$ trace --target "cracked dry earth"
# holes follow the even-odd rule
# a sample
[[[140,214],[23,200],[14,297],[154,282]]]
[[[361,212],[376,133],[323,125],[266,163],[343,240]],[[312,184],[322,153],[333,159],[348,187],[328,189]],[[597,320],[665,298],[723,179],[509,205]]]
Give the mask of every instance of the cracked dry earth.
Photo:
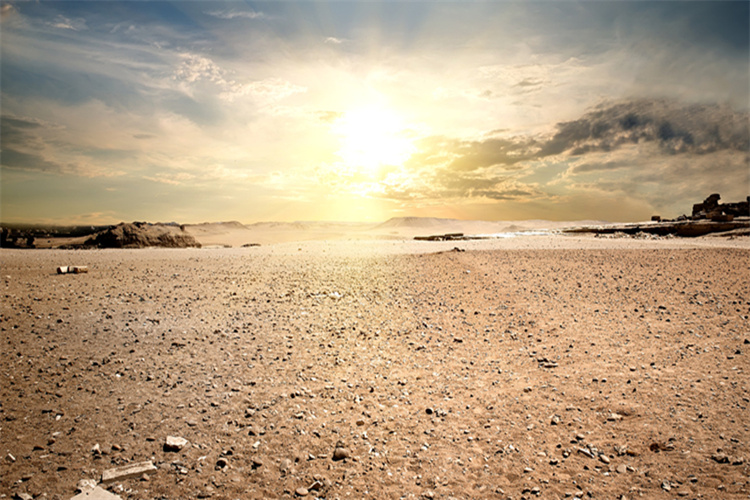
[[[2,304],[0,362],[0,497],[71,498],[80,479],[100,480],[105,469],[151,460],[157,469],[147,474],[101,485],[123,498],[508,498],[748,498],[750,494],[750,332],[750,285],[748,249],[498,250],[423,254],[331,253],[279,255],[262,249],[94,251],[2,251]],[[89,274],[55,275],[60,264],[89,265]],[[164,451],[167,435],[188,440],[178,451]]]

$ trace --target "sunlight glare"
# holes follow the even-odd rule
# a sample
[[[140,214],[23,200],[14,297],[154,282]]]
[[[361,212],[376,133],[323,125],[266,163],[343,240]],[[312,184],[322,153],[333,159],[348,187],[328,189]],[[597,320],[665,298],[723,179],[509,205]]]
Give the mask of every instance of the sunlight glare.
[[[384,108],[369,107],[348,111],[333,124],[332,130],[340,139],[341,147],[336,154],[342,159],[346,167],[353,171],[373,173],[382,166],[401,166],[416,150],[410,138],[406,137],[406,127],[402,119],[395,113]]]

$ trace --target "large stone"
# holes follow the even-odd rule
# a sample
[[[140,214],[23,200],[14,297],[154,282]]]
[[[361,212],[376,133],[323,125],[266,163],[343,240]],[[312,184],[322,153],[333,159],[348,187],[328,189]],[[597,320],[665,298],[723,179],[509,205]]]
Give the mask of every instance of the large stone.
[[[121,497],[105,490],[98,486],[96,487],[85,491],[71,498],[71,500],[121,500]]]
[[[144,461],[106,470],[103,473],[101,482],[104,483],[126,479],[139,476],[145,473],[157,470],[151,461]]]
[[[166,440],[163,447],[165,452],[178,452],[184,448],[188,443],[186,439],[181,437],[167,436]]]

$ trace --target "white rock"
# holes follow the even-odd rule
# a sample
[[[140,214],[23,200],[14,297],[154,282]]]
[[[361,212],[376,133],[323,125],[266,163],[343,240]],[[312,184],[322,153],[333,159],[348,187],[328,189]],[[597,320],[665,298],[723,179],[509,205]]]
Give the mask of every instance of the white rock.
[[[98,486],[94,488],[83,492],[71,498],[71,500],[121,500],[121,497],[105,490]]]

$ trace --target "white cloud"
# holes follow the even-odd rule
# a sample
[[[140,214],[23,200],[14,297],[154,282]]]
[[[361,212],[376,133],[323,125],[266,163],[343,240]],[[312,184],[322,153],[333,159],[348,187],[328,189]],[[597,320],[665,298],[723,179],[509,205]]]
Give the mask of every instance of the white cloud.
[[[66,17],[62,15],[58,15],[53,22],[50,23],[50,26],[60,29],[66,29],[76,31],[81,31],[87,29],[86,21],[82,18],[71,19]]]
[[[238,18],[247,19],[261,19],[266,18],[265,14],[261,12],[251,10],[249,11],[225,10],[221,11],[214,11],[206,12],[207,15],[221,19],[229,20]]]
[[[268,78],[270,79],[261,80],[243,84],[233,82],[226,84],[227,90],[220,94],[220,98],[230,102],[234,101],[236,98],[248,95],[259,98],[266,102],[270,102],[277,101],[297,93],[303,93],[307,91],[307,87],[299,86],[280,78]]]
[[[182,54],[183,62],[175,72],[174,77],[176,79],[192,83],[202,80],[207,80],[215,82],[221,85],[227,84],[224,78],[225,72],[216,64],[211,59],[195,54]]]

